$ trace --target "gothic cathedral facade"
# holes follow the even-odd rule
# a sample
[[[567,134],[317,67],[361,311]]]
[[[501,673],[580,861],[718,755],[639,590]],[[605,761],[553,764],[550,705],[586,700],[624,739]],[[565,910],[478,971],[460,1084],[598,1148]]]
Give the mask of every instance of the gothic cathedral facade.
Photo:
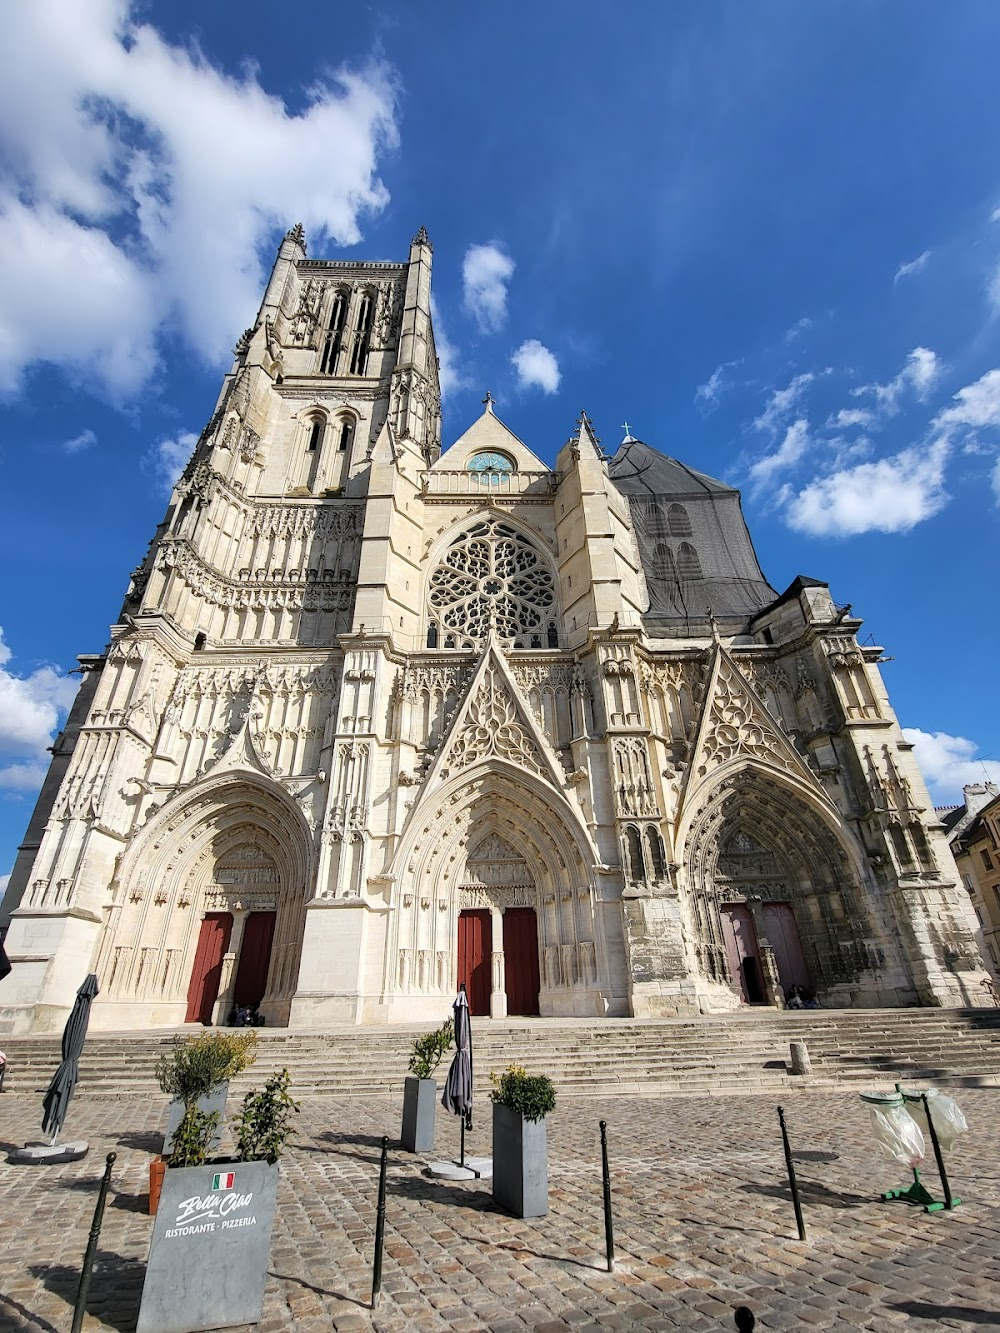
[[[12,974],[0,984],[0,1031],[58,1030],[86,973],[100,977],[91,1026],[110,1030],[227,1021],[236,1006],[256,1007],[271,1026],[440,1021],[464,979],[475,1013],[553,1016],[681,1016],[780,1003],[794,984],[831,1006],[970,1005],[983,999],[971,908],[878,671],[879,650],[858,644],[859,624],[820,581],[800,577],[780,596],[760,572],[735,490],[630,437],[608,458],[584,416],[550,468],[486,409],[444,452],[430,297],[432,247],[421,229],[404,264],[313,260],[298,226],[283,239],[255,325],[238,340],[233,367],[100,656],[80,658],[86,673],[19,855],[4,906]]]

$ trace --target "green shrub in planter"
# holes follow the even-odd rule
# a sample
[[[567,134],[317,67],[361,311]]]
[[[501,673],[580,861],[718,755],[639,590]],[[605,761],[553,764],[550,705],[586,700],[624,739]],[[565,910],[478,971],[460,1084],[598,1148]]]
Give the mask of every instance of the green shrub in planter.
[[[251,1091],[245,1096],[242,1111],[233,1123],[239,1161],[264,1161],[273,1164],[278,1160],[292,1131],[290,1115],[299,1111],[299,1105],[289,1095],[289,1072],[286,1068],[266,1081],[263,1091]]]
[[[448,1052],[454,1041],[454,1022],[449,1018],[439,1029],[421,1036],[415,1040],[408,1067],[410,1074],[420,1080],[432,1078],[446,1053]]]
[[[490,1096],[493,1102],[502,1105],[529,1122],[540,1121],[554,1109],[556,1102],[555,1089],[551,1079],[544,1075],[529,1075],[523,1067],[511,1063],[499,1076],[492,1072],[490,1077],[493,1087]]]
[[[162,1091],[189,1106],[213,1092],[252,1064],[256,1057],[257,1033],[251,1029],[237,1032],[207,1032],[188,1039],[177,1038],[168,1054],[161,1056],[155,1067],[155,1075]]]

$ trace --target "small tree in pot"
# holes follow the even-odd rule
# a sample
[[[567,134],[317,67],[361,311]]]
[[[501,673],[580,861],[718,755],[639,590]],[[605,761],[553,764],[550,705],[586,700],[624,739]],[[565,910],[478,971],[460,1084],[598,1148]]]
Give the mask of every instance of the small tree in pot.
[[[187,1039],[177,1038],[169,1052],[160,1057],[155,1067],[155,1074],[161,1090],[172,1098],[162,1152],[171,1153],[174,1133],[190,1106],[196,1106],[205,1114],[217,1113],[216,1130],[224,1116],[229,1081],[252,1065],[256,1058],[257,1033],[250,1029],[236,1032],[206,1032]],[[208,1146],[217,1151],[220,1141],[217,1134]]]
[[[240,1115],[232,1122],[237,1154],[228,1160],[208,1160],[209,1145],[218,1128],[218,1112],[202,1113],[194,1102],[188,1106],[178,1126],[151,1239],[137,1333],[186,1333],[258,1322],[261,1317],[277,1191],[278,1161],[291,1132],[291,1115],[299,1109],[289,1093],[288,1069],[269,1078],[262,1090],[247,1093]]]
[[[545,1216],[548,1211],[547,1143],[545,1117],[555,1108],[556,1098],[553,1082],[546,1075],[529,1075],[523,1067],[511,1063],[501,1075],[491,1073],[493,1112],[493,1197],[498,1204],[518,1217]]]
[[[420,1036],[414,1043],[408,1068],[411,1074],[405,1078],[401,1140],[402,1149],[412,1152],[429,1152],[433,1150],[437,1085],[434,1074],[454,1041],[454,1022],[449,1018],[440,1028]]]

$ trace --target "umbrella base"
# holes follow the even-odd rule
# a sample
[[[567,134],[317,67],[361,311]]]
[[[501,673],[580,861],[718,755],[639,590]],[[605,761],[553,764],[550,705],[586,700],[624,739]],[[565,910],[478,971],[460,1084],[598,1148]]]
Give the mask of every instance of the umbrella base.
[[[89,1150],[89,1144],[84,1141],[70,1141],[51,1144],[47,1141],[29,1141],[24,1148],[11,1150],[7,1160],[13,1164],[36,1165],[57,1164],[79,1160],[86,1156]]]
[[[464,1166],[454,1161],[449,1162],[439,1161],[429,1163],[425,1169],[425,1174],[441,1179],[461,1181],[480,1179],[491,1179],[493,1174],[493,1158],[466,1157]]]

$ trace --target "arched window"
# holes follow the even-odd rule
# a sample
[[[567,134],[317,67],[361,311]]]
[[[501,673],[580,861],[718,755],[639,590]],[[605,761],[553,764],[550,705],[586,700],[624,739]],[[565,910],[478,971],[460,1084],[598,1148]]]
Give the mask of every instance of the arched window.
[[[625,829],[627,868],[628,878],[633,881],[640,881],[645,879],[645,868],[643,859],[642,844],[637,827],[630,825]]]
[[[353,441],[355,430],[355,422],[353,418],[349,416],[345,416],[340,419],[340,426],[338,442],[338,452],[344,452],[348,451]]]
[[[350,374],[366,375],[375,307],[375,294],[366,290],[362,295],[359,305],[350,364]]]
[[[665,873],[665,861],[662,840],[658,832],[653,826],[649,825],[646,830],[646,838],[649,855],[649,862],[654,878],[662,878]]]
[[[316,453],[320,451],[325,430],[325,419],[321,417],[315,417],[312,422],[307,450],[310,453]]]
[[[336,374],[339,357],[341,351],[349,301],[349,292],[345,289],[339,289],[335,294],[326,331],[323,342],[320,361],[320,374]]]
[[[551,619],[556,607],[553,575],[537,548],[517,529],[500,518],[486,517],[460,533],[453,541],[429,581],[429,617],[457,635],[466,649],[483,644],[492,629],[505,646],[520,648],[541,647],[543,626],[556,623]]]
[[[652,571],[655,576],[670,583],[674,582],[676,578],[676,573],[673,556],[669,545],[665,542],[657,542],[653,549],[652,556]]]
[[[703,575],[697,551],[691,543],[681,542],[677,552],[677,569],[679,576],[683,579],[701,579]]]
[[[323,446],[326,430],[327,421],[324,415],[318,413],[307,421],[309,432],[305,453],[304,468],[304,483],[310,490],[314,488],[319,474],[322,458]]]
[[[669,507],[667,517],[668,529],[671,536],[680,537],[692,536],[692,527],[686,508],[678,503],[672,503]]]

